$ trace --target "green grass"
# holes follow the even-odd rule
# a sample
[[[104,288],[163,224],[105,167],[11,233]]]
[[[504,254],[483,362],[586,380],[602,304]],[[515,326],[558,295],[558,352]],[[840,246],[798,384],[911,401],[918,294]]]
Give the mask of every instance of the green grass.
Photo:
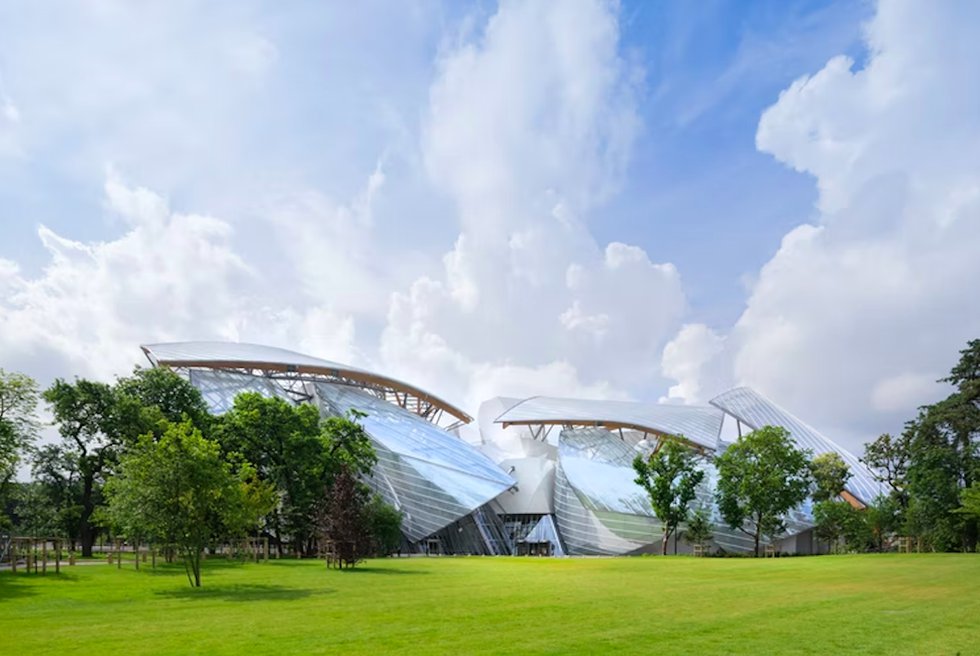
[[[369,561],[354,571],[330,571],[317,561],[287,561],[244,565],[208,560],[201,589],[190,589],[180,566],[139,571],[99,565],[66,567],[60,576],[0,573],[0,652],[14,654],[83,653],[138,654],[401,653],[450,654],[500,653],[795,654],[980,654],[980,555],[952,554],[839,556],[758,560],[671,557],[562,559],[483,558],[421,558]]]

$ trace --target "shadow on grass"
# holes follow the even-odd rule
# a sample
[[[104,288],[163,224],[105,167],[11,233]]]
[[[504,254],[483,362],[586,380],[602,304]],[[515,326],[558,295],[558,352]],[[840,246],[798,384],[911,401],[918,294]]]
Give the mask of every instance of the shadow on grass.
[[[254,601],[287,601],[307,598],[314,595],[321,595],[334,593],[333,589],[301,589],[282,586],[257,584],[221,585],[209,586],[205,580],[202,588],[187,587],[173,590],[159,591],[154,594],[175,599],[201,599],[249,602]]]
[[[425,575],[430,573],[424,570],[414,570],[392,569],[380,567],[362,566],[357,566],[353,568],[340,570],[335,570],[347,574],[366,573],[388,575]]]
[[[75,583],[80,580],[76,575],[65,572],[56,573],[52,570],[45,574],[23,573],[24,572],[13,573],[9,571],[0,572],[0,602],[38,595],[38,584],[42,584],[46,581],[53,582],[66,582]]]
[[[0,603],[16,599],[38,595],[36,589],[30,585],[30,581],[25,580],[28,575],[17,574],[13,574],[9,572],[0,572]]]

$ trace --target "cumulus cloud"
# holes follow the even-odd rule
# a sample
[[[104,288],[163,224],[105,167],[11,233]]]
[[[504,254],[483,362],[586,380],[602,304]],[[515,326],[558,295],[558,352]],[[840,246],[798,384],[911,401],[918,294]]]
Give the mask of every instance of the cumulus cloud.
[[[755,386],[826,430],[848,427],[855,444],[885,430],[894,430],[914,414],[917,404],[941,397],[943,389],[933,381],[951,366],[964,342],[980,333],[980,303],[976,302],[976,283],[980,276],[980,164],[974,155],[980,145],[980,85],[972,63],[980,59],[980,46],[973,29],[980,16],[980,7],[958,3],[913,3],[882,1],[866,30],[868,61],[862,69],[846,56],[832,58],[820,72],[796,80],[760,118],[756,145],[788,166],[813,176],[820,193],[816,218],[786,234],[777,252],[756,277],[744,312],[732,330],[726,350],[734,362],[730,380]]]
[[[83,242],[63,236],[42,225],[37,234],[48,254],[48,262],[38,276],[28,276],[13,262],[0,259],[0,358],[8,367],[25,369],[43,380],[75,374],[105,379],[127,372],[138,360],[137,344],[156,341],[215,339],[254,341],[299,349],[353,362],[363,357],[354,345],[356,333],[353,316],[313,302],[295,308],[260,282],[261,274],[248,265],[235,248],[231,224],[213,216],[175,212],[164,197],[146,188],[129,186],[110,170],[104,187],[106,212],[125,226],[124,234],[110,241]]]
[[[661,359],[661,365],[664,376],[676,380],[677,384],[670,387],[666,396],[661,398],[660,402],[702,403],[708,400],[703,393],[703,387],[716,388],[720,385],[704,382],[709,376],[705,370],[722,353],[725,339],[704,324],[686,324],[664,348]]]
[[[423,134],[423,158],[434,185],[451,199],[458,213],[461,234],[443,259],[443,275],[422,277],[392,299],[381,345],[382,362],[407,376],[424,377],[433,388],[475,404],[492,394],[544,393],[615,397],[658,378],[657,358],[668,333],[673,330],[685,305],[679,276],[673,265],[652,263],[643,249],[617,242],[602,248],[592,237],[586,224],[618,183],[638,127],[635,103],[637,72],[619,55],[619,28],[614,6],[599,2],[584,1],[552,4],[504,2],[479,33],[466,35],[448,45],[440,59]]]
[[[28,276],[9,266],[0,266],[0,279],[7,291],[0,300],[0,359],[11,363],[39,353],[58,353],[71,367],[58,375],[75,374],[103,377],[125,372],[133,365],[135,344],[154,339],[181,339],[190,334],[226,338],[234,332],[233,317],[241,301],[237,290],[253,273],[230,246],[232,231],[227,223],[211,216],[172,212],[164,198],[146,189],[128,187],[111,172],[105,184],[105,208],[128,227],[120,238],[104,242],[80,242],[58,234],[43,225],[37,231],[50,259],[39,276]]]

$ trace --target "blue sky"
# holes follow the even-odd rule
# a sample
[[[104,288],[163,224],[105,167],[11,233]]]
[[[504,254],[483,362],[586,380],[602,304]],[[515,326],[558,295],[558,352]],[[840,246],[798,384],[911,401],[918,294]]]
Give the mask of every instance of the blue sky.
[[[620,239],[641,245],[655,258],[677,262],[694,315],[713,326],[729,325],[738,318],[747,292],[742,278],[753,275],[777,250],[781,237],[791,228],[812,218],[816,191],[812,181],[755,148],[755,132],[761,114],[796,77],[819,68],[834,55],[846,53],[860,60],[865,50],[861,38],[862,23],[869,18],[872,6],[861,2],[718,2],[694,3],[625,3],[624,46],[636,50],[648,77],[642,105],[645,126],[622,194],[610,208],[608,222],[597,223],[597,233],[606,239]]]
[[[475,411],[486,397],[543,393],[694,404],[733,384],[749,384],[853,444],[896,427],[943,388],[935,384],[966,340],[980,333],[980,311],[965,281],[976,278],[978,168],[962,146],[977,140],[976,87],[972,6],[957,3],[717,1],[692,2],[442,3],[205,3],[189,0],[146,6],[97,0],[40,6],[0,2],[0,367],[26,370],[43,381],[74,374],[108,378],[140,361],[139,342],[185,339],[237,339],[279,345],[409,378]]]

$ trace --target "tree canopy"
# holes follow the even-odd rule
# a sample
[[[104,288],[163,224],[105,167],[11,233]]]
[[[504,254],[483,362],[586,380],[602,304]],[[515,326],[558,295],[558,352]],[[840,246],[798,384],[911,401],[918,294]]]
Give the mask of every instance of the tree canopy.
[[[647,491],[654,512],[664,528],[661,549],[662,554],[666,555],[670,536],[674,534],[679,524],[687,520],[690,504],[696,496],[697,487],[704,478],[704,472],[698,468],[698,457],[696,453],[676,440],[667,439],[660,448],[645,459],[638,455],[633,462],[633,468],[637,475],[635,482]]]
[[[182,554],[189,582],[194,587],[201,586],[200,563],[204,548],[217,538],[242,535],[254,529],[260,517],[267,512],[273,501],[271,490],[255,478],[250,465],[242,465],[237,475],[222,457],[219,445],[205,438],[190,420],[175,424],[170,424],[159,439],[150,434],[143,436],[135,447],[122,457],[118,474],[106,484],[109,520],[129,537],[142,537],[173,546]]]
[[[814,457],[810,464],[810,470],[814,485],[814,490],[812,496],[813,500],[817,502],[834,500],[844,489],[851,476],[850,469],[839,454],[835,452],[828,452]]]
[[[39,396],[38,388],[36,382],[28,376],[15,372],[7,372],[0,368],[0,508],[4,507],[11,483],[24,456],[35,440],[38,426],[35,414]],[[6,515],[0,515],[0,527],[6,520]]]
[[[722,516],[731,528],[739,530],[753,537],[756,556],[760,554],[760,542],[763,535],[774,536],[783,530],[785,515],[806,499],[811,483],[807,453],[795,447],[786,430],[780,427],[765,426],[741,437],[715,460],[719,475],[716,498]]]

